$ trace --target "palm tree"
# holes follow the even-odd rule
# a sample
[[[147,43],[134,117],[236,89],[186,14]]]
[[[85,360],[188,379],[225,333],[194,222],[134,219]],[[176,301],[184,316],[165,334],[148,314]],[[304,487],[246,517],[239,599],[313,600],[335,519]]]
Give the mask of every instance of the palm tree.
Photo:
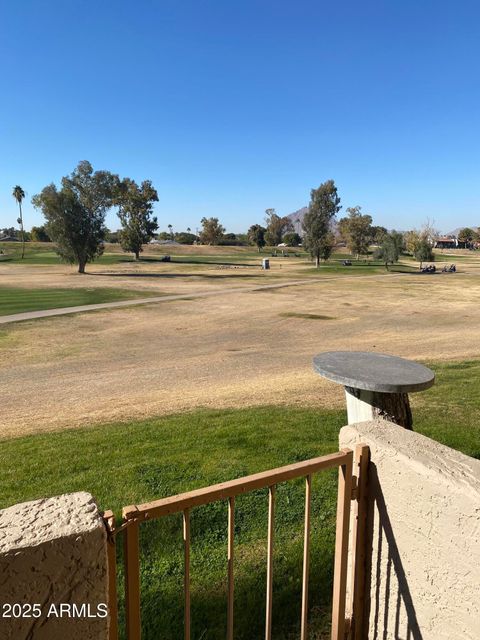
[[[19,206],[19,210],[20,214],[17,220],[18,224],[20,224],[21,229],[22,243],[22,253],[21,258],[24,259],[25,243],[25,239],[23,223],[22,206],[22,202],[25,197],[25,193],[21,186],[17,185],[13,188],[12,195],[17,202]]]
[[[173,227],[171,223],[170,225],[169,223],[168,228],[170,232],[170,235],[172,240],[174,239],[173,232]]]

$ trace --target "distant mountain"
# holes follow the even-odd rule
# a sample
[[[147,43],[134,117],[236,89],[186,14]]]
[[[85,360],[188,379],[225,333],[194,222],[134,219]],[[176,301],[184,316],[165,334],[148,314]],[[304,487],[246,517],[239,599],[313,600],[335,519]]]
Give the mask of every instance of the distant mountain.
[[[451,237],[457,237],[461,229],[465,228],[463,227],[459,227],[450,232],[449,232],[444,236]]]
[[[292,213],[287,215],[286,217],[290,218],[294,226],[296,232],[300,234],[302,233],[301,227],[303,220],[304,215],[307,213],[309,207],[305,206],[300,209]]]
[[[302,226],[303,218],[307,212],[309,207],[305,206],[300,209],[287,215],[286,217],[290,218],[294,226],[294,230],[303,236]],[[447,237],[458,237],[459,232],[466,227],[458,227],[452,231],[441,235]],[[332,231],[336,232],[337,226],[336,221],[332,226]]]
[[[305,206],[300,209],[286,216],[292,221],[295,230],[299,235],[303,235],[302,225],[303,219],[305,215],[308,211],[308,207]],[[337,227],[337,223],[333,222],[331,226],[331,230],[336,234]]]

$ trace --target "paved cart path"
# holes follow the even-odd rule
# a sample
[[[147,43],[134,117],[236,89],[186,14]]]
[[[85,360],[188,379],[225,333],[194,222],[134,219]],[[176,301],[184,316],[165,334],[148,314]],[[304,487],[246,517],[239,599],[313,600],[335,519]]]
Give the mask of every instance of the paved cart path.
[[[193,299],[239,293],[244,293],[302,285],[315,284],[338,279],[345,276],[329,276],[321,278],[312,278],[266,285],[246,287],[238,287],[219,290],[157,296],[113,302],[83,305],[26,312],[9,315],[0,316],[0,324],[4,324],[35,319],[106,309],[111,309],[172,301],[186,299]],[[358,279],[373,279],[405,275],[400,273],[396,274],[383,274],[360,276],[355,276],[353,282]]]

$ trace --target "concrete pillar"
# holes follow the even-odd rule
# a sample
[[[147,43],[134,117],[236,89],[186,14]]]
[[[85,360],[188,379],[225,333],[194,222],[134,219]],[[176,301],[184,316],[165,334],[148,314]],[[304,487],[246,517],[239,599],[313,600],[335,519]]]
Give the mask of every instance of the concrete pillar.
[[[420,434],[402,429],[384,419],[342,427],[339,438],[340,448],[354,448],[361,443],[370,447],[370,462],[368,474],[366,550],[365,628],[357,631],[355,638],[430,640],[479,640],[480,633],[480,461],[444,446]]]
[[[105,526],[92,496],[83,492],[18,504],[0,511],[0,605],[2,609],[0,619],[0,639],[58,640],[77,638],[84,640],[106,640],[108,636],[107,597],[107,543]]]

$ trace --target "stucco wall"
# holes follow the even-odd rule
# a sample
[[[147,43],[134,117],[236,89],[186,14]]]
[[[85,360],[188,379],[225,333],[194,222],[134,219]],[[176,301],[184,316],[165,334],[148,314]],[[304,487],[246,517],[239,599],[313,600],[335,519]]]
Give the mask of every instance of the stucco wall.
[[[454,640],[478,640],[480,636],[480,462],[439,444],[421,435],[383,421],[346,426],[340,432],[340,447],[352,447],[361,442],[368,444],[371,450],[369,489],[367,592],[369,596],[368,617],[368,635],[369,639]]]
[[[108,622],[106,617],[98,617],[104,613],[99,605],[107,603],[107,576],[106,531],[92,496],[83,492],[19,504],[0,511],[0,605],[3,609],[0,619],[0,640],[63,640],[70,638],[103,640],[107,638]],[[13,617],[5,618],[5,603],[21,605],[20,618],[18,606],[11,613]],[[31,611],[28,605],[40,605]]]

